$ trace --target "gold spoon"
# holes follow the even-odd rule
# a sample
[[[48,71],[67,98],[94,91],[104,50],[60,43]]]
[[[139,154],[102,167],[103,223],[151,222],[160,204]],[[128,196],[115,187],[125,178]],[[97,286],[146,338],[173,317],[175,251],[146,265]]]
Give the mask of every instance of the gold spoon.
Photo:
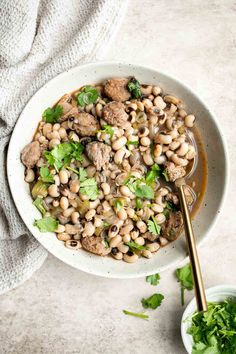
[[[184,183],[185,185],[184,178],[182,182],[176,184],[179,195],[181,209],[183,217],[184,227],[190,262],[191,264],[194,283],[194,287],[198,311],[207,311],[207,304],[205,292],[199,260],[197,251],[196,242],[193,231],[191,220],[187,203],[184,191]],[[192,163],[191,169],[185,177],[189,177],[192,173],[195,166],[195,160]]]

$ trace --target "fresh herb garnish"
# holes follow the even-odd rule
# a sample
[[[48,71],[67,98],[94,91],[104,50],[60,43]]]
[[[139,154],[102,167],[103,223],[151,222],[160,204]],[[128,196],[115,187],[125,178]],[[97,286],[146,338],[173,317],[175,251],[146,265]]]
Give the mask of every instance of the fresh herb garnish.
[[[84,182],[86,180],[88,176],[86,170],[82,167],[80,167],[79,170],[79,178],[80,182]]]
[[[139,251],[146,250],[147,248],[147,247],[142,245],[138,245],[137,243],[131,241],[131,242],[124,243],[128,246],[129,246],[130,250],[135,253],[135,251]]]
[[[57,229],[59,222],[55,219],[53,217],[49,216],[41,219],[35,220],[34,225],[34,226],[38,227],[39,231],[44,233],[45,232],[53,232]]]
[[[149,317],[149,316],[142,312],[143,313],[135,313],[130,311],[124,310],[123,311],[124,314],[136,317],[147,320]]]
[[[85,195],[91,200],[96,200],[99,193],[98,190],[97,182],[96,182],[95,178],[89,178],[80,183],[80,190],[79,190],[81,194]]]
[[[192,290],[194,286],[192,272],[191,266],[189,263],[181,268],[178,268],[175,273],[177,278],[181,285],[181,304],[184,305],[184,293],[185,289],[188,290]]]
[[[134,78],[131,78],[127,86],[129,91],[131,94],[132,98],[136,98],[136,99],[140,97],[141,97],[142,93],[141,92],[141,88],[140,83],[137,79],[133,77]]]
[[[147,221],[148,227],[149,232],[153,233],[155,235],[159,235],[161,230],[161,226],[157,224],[157,223],[154,216],[150,217],[153,219],[151,220],[149,220]]]
[[[52,175],[47,166],[42,166],[40,169],[40,176],[42,181],[46,183],[54,183],[54,179]]]
[[[123,209],[124,207],[124,202],[120,199],[116,199],[114,202],[114,207],[116,208],[117,212]]]
[[[191,318],[191,325],[188,329],[187,333],[192,335],[194,343],[192,350],[192,354],[227,354],[236,353],[236,302],[230,299],[220,303],[208,303],[208,310],[205,312],[199,312],[194,314]]]
[[[77,96],[77,102],[79,106],[84,107],[84,106],[95,102],[99,96],[99,94],[97,90],[93,87],[89,85],[86,85]]]
[[[162,294],[158,294],[156,293],[150,296],[150,297],[145,299],[144,297],[141,301],[141,302],[144,308],[148,308],[155,309],[160,306],[164,297]]]
[[[47,123],[51,123],[53,124],[58,122],[58,120],[63,113],[63,108],[59,105],[58,104],[55,108],[51,108],[49,107],[44,111],[42,116],[44,121]]]
[[[161,276],[157,273],[152,275],[146,276],[146,282],[148,282],[152,285],[155,286],[159,284],[160,277]]]
[[[148,184],[154,182],[155,182],[156,178],[160,176],[161,172],[161,167],[160,169],[159,165],[155,164],[154,165],[153,164],[151,168],[147,173],[145,179],[146,183]]]
[[[114,134],[114,128],[112,126],[108,125],[103,125],[102,129],[103,128],[104,129],[97,131],[102,133],[109,134],[110,136],[110,138],[112,138]]]
[[[162,173],[163,178],[164,177],[166,182],[169,182],[169,179],[168,174],[166,170],[163,170]]]
[[[135,203],[135,208],[137,209],[141,209],[142,207],[142,200],[140,198],[136,198]]]
[[[78,161],[82,161],[82,153],[84,149],[83,145],[77,142],[66,142],[60,144],[56,146],[50,151],[45,151],[44,155],[49,165],[50,165],[54,166],[57,171],[61,170],[63,167],[67,165],[74,159]]]
[[[139,141],[127,141],[126,144],[129,148],[130,145],[138,146],[139,145]]]
[[[46,212],[46,208],[45,210],[43,199],[38,197],[34,200],[33,205],[37,206],[36,207],[41,213],[43,216]]]
[[[140,198],[153,199],[154,197],[154,191],[151,187],[147,185],[143,179],[136,179],[136,180],[131,177],[131,179],[130,177],[126,183],[125,183],[131,191],[132,192],[138,197]]]

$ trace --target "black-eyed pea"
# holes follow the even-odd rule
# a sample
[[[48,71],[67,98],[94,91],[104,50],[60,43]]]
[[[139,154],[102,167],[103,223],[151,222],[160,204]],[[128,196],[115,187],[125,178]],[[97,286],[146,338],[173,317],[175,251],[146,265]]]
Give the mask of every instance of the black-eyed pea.
[[[173,142],[169,145],[169,148],[173,151],[179,148],[180,144],[180,142],[176,140],[175,141],[171,141]]]
[[[109,238],[113,238],[118,235],[119,231],[119,226],[116,224],[112,224],[114,225],[111,225],[108,231],[108,234]]]
[[[154,100],[153,103],[154,101],[154,106],[155,106],[160,109],[163,110],[166,106],[166,104],[161,96],[157,96],[157,98],[156,96]]]
[[[94,219],[94,226],[96,227],[100,227],[104,224],[103,223],[102,219],[97,216],[95,216]]]
[[[166,218],[164,214],[163,213],[159,213],[155,215],[155,219],[157,224],[161,224],[165,222]]]
[[[158,164],[164,164],[167,160],[166,156],[162,154],[163,155],[157,156],[159,157],[154,157],[154,161]]]
[[[141,93],[144,95],[150,95],[152,93],[153,87],[154,86],[148,85],[141,85]]]
[[[144,106],[147,110],[151,108],[153,105],[152,101],[149,99],[146,98],[142,100],[142,102]]]
[[[156,144],[154,148],[153,155],[154,153],[154,157],[159,157],[162,153],[162,145],[158,144]]]
[[[82,246],[79,240],[69,240],[65,242],[65,246],[68,248],[76,250],[82,248]]]
[[[103,194],[106,195],[104,196],[109,195],[110,191],[110,185],[108,183],[104,182],[102,184],[101,182],[101,187],[103,191]]]
[[[33,182],[35,178],[35,174],[33,170],[34,169],[27,169],[26,172],[25,176],[25,180],[28,184],[29,183]]]
[[[66,170],[64,169],[63,169],[59,171],[59,176],[61,185],[62,184],[67,184],[68,182],[68,175]]]
[[[59,201],[57,200],[53,200],[52,204],[53,204],[54,207],[58,207],[59,205]]]
[[[117,151],[118,150],[125,146],[125,145],[127,142],[127,138],[125,136],[121,136],[121,137],[113,142],[112,145],[113,150]]]
[[[44,136],[40,136],[38,140],[40,144],[41,143],[42,144],[48,141]]]
[[[96,210],[94,209],[90,209],[85,215],[86,220],[92,220],[92,219],[95,215],[96,214]]]
[[[120,235],[116,235],[116,236],[112,238],[109,242],[109,245],[111,248],[116,247],[122,242],[122,237]]]
[[[67,209],[69,205],[69,201],[68,201],[67,197],[63,196],[62,198],[61,196],[60,203],[60,207],[64,210],[66,210]]]
[[[187,116],[187,112],[183,109],[181,107],[178,111],[178,113],[181,118],[185,118]]]
[[[187,142],[183,142],[185,143],[182,143],[176,152],[178,156],[185,156],[187,153],[189,149],[189,144]]]
[[[130,196],[132,193],[128,187],[124,185],[120,187],[120,192],[123,196],[127,197],[131,197]]]
[[[63,138],[67,137],[67,133],[65,129],[66,128],[60,127],[62,128],[59,128],[58,132],[61,139],[65,139]]]
[[[122,260],[123,259],[123,255],[122,252],[117,252],[116,254],[112,254],[113,258],[115,258],[117,260]]]
[[[163,187],[159,189],[158,192],[159,195],[164,196],[168,195],[169,191],[167,188]]]
[[[71,236],[68,234],[64,232],[62,233],[58,233],[57,236],[58,240],[62,241],[66,241],[70,240]]]
[[[89,237],[93,235],[95,231],[95,228],[92,222],[86,222],[84,227],[83,236],[84,237],[88,236]]]
[[[125,262],[129,263],[133,263],[137,261],[138,259],[138,255],[134,254],[130,255],[131,254],[127,253],[123,255],[123,258]]]
[[[136,224],[137,227],[141,233],[145,233],[147,230],[147,226],[145,222],[141,220],[139,220]]]
[[[194,146],[190,145],[189,144],[189,149],[185,157],[189,160],[191,160],[196,156],[196,152]]]
[[[118,165],[120,165],[122,162],[126,153],[126,152],[123,148],[118,150],[117,150],[114,156],[114,162]]]
[[[126,236],[125,234],[122,238],[124,243],[130,242],[131,241],[131,237],[128,233]]]
[[[125,210],[126,209],[122,209],[118,211],[117,214],[118,218],[122,220],[126,220],[127,218],[127,214]]]
[[[150,149],[149,149],[143,153],[143,157],[144,163],[148,166],[152,166],[154,163],[154,161],[151,155]]]
[[[126,209],[128,217],[132,219],[133,218],[135,214],[135,210],[131,208],[127,208],[127,211]]]
[[[161,246],[163,247],[169,243],[169,242],[166,238],[162,237],[159,237],[159,241]]]
[[[152,92],[154,96],[158,96],[161,92],[161,88],[157,86],[153,86],[152,91]]]
[[[101,200],[97,199],[93,201],[90,201],[89,204],[89,208],[92,209],[96,209],[100,203],[100,201]]]
[[[153,253],[154,252],[158,251],[160,248],[160,247],[159,243],[155,242],[148,244],[147,247],[148,250]]]
[[[159,133],[156,137],[156,139],[155,139],[157,143],[168,145],[172,142],[172,136],[168,134]]]
[[[142,256],[144,256],[144,257],[149,259],[152,258],[152,253],[148,250],[143,250],[142,252]]]
[[[152,203],[151,209],[156,213],[162,213],[164,209],[163,206],[155,203],[153,205]]]
[[[52,139],[51,141],[50,139],[49,145],[49,149],[53,149],[55,146],[60,144],[60,140],[58,139]]]
[[[120,243],[117,247],[119,251],[123,253],[124,254],[128,252],[129,251],[129,247],[123,243]]]
[[[45,123],[43,127],[43,134],[46,138],[47,136],[47,134],[51,133],[52,129],[52,124],[50,123]]]
[[[71,180],[69,186],[70,184],[70,191],[73,193],[78,193],[80,187],[80,183],[79,180]]]
[[[151,140],[146,136],[142,136],[144,137],[141,137],[140,141],[141,145],[145,146],[147,146],[145,147],[150,146],[151,142]]]
[[[188,162],[188,160],[183,158],[180,158],[177,154],[173,154],[171,157],[171,159],[176,165],[183,166],[187,166]]]
[[[175,153],[173,151],[169,150],[168,149],[165,153],[168,159],[171,159],[171,156]]]
[[[144,238],[140,236],[141,237],[139,237],[135,239],[135,243],[137,243],[137,244],[142,246],[143,245],[145,244],[145,239]]]
[[[170,131],[169,133],[171,136],[173,141],[175,139],[179,136],[179,133],[177,129],[174,129]]]
[[[63,211],[63,216],[67,217],[68,218],[71,216],[75,209],[73,208],[75,207],[71,207]]]
[[[192,114],[188,115],[187,115],[184,120],[185,126],[189,128],[193,127],[195,120],[195,116]]]
[[[51,184],[48,188],[48,192],[50,196],[54,198],[59,197],[60,193],[59,194],[58,188],[56,184]]]
[[[122,235],[122,236],[127,234],[131,234],[129,233],[133,230],[134,226],[134,225],[130,223],[124,226],[120,229],[120,235]]]
[[[71,222],[72,220],[73,224],[77,224],[79,221],[80,216],[79,212],[75,211],[73,211],[71,215]]]
[[[56,230],[54,231],[57,233],[64,233],[65,231],[65,226],[60,224],[59,224]]]
[[[96,108],[96,113],[98,117],[102,117],[103,105],[101,103],[97,103],[96,107],[95,110]]]
[[[164,101],[168,103],[171,103],[175,105],[179,104],[181,102],[180,99],[172,95],[165,95],[164,97]]]
[[[59,123],[55,123],[53,126],[53,131],[58,131],[60,128],[61,127]]]

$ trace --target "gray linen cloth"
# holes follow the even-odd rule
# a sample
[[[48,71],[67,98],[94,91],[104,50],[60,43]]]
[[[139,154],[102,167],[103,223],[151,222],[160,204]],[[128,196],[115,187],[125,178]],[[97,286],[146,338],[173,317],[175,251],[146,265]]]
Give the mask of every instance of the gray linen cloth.
[[[1,0],[0,5],[0,294],[15,287],[30,277],[43,263],[47,255],[46,250],[31,236],[20,218],[12,200],[8,186],[6,175],[6,159],[7,145],[15,123],[25,105],[32,95],[44,84],[59,73],[79,64],[103,57],[105,48],[114,33],[119,27],[127,6],[127,0],[18,0]]]

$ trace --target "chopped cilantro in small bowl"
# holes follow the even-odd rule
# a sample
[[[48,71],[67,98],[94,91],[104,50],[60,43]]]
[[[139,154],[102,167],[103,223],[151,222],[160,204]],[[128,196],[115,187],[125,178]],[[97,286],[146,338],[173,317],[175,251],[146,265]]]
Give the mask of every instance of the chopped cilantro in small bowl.
[[[232,354],[236,353],[236,286],[225,285],[221,285],[206,289],[206,295],[208,304],[208,311],[203,313],[197,313],[196,302],[194,298],[186,308],[182,317],[181,330],[182,339],[186,350],[189,354]]]

